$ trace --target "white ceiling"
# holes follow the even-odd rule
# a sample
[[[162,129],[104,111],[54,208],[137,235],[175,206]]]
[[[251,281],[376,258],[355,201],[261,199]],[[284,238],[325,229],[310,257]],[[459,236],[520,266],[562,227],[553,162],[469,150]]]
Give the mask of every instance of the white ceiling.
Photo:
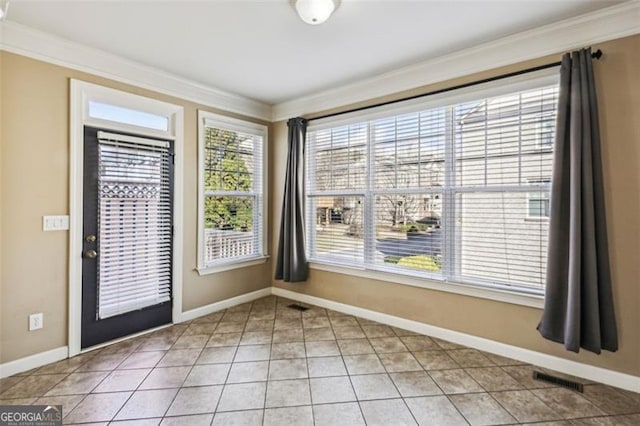
[[[615,0],[540,0],[464,1],[344,0],[329,21],[320,26],[310,26],[300,21],[288,0],[166,1],[141,0],[117,1],[12,0],[6,19],[92,47],[100,49],[197,82],[270,104],[277,104],[371,77],[388,71],[619,3]]]

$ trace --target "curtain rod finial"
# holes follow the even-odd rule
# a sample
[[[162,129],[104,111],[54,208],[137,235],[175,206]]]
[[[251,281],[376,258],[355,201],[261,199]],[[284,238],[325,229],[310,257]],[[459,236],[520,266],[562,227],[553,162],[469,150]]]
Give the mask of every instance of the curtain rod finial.
[[[596,51],[592,53],[592,58],[597,60],[601,58],[603,55],[603,53],[601,49],[597,49]]]

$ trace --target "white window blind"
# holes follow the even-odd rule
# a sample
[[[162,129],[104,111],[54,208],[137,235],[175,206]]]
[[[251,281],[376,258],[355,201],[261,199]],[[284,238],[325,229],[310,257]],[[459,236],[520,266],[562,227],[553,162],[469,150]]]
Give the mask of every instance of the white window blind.
[[[313,231],[309,235],[313,256],[318,256],[326,260],[339,263],[364,264],[364,195],[368,185],[367,126],[365,122],[354,125],[325,130],[320,132],[311,132],[308,136],[308,147],[306,157],[309,161],[308,174],[307,222]]]
[[[557,97],[557,84],[396,115],[384,116],[358,123],[333,128],[325,126],[308,134],[307,176],[308,254],[312,261],[350,265],[384,271],[494,287],[504,287],[523,292],[542,293],[545,273],[548,221],[544,219],[550,186]]]
[[[202,175],[203,183],[202,200],[203,206],[204,236],[203,252],[204,267],[212,266],[218,263],[241,260],[261,256],[263,251],[263,153],[264,135],[248,129],[244,131],[232,126],[227,126],[223,123],[205,120],[201,139],[203,158]]]
[[[170,146],[168,142],[149,140],[144,143],[137,143],[126,137],[115,139],[99,131],[98,219],[99,235],[98,244],[99,262],[98,285],[98,317],[102,319],[171,300],[172,246],[172,221],[171,162]]]

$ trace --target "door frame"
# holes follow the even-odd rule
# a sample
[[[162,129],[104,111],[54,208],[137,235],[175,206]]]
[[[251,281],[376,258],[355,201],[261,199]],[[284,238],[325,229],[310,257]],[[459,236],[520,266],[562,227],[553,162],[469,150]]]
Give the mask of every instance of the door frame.
[[[70,123],[69,127],[70,141],[69,213],[70,217],[69,240],[68,335],[68,345],[70,357],[92,348],[81,349],[82,275],[83,185],[84,165],[84,126],[86,125],[116,132],[120,131],[152,137],[168,139],[174,141],[174,167],[173,224],[174,228],[173,251],[172,298],[173,296],[172,319],[174,323],[181,321],[182,313],[183,223],[184,123],[184,107],[79,80],[70,79]],[[89,101],[95,101],[167,117],[168,131],[155,130],[134,125],[89,117]]]

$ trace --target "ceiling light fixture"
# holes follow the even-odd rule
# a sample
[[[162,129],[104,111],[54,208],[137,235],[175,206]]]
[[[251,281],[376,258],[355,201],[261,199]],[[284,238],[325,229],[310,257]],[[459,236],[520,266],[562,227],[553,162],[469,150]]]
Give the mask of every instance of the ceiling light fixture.
[[[316,25],[324,23],[331,15],[338,5],[340,0],[294,0],[294,6],[300,18],[307,24]]]

